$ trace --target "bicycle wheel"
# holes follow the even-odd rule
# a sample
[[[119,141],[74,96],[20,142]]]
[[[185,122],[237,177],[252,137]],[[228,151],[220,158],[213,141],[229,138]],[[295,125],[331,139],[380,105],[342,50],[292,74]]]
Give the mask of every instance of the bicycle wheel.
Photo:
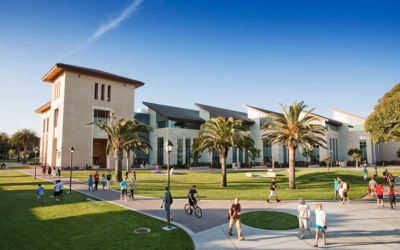
[[[195,209],[195,214],[197,218],[201,218],[202,216],[202,212],[201,208],[197,206]]]
[[[188,204],[186,204],[184,208],[186,214],[189,215],[190,213],[190,205]]]

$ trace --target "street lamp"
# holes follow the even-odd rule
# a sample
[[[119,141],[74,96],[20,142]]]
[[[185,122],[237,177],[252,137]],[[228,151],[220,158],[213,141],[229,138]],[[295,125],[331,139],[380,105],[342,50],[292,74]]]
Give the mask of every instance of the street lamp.
[[[72,161],[74,150],[74,149],[72,146],[70,149],[71,158],[70,163],[70,189],[68,193],[73,193],[72,188],[71,190],[72,182]]]
[[[35,180],[36,178],[36,156],[38,151],[37,146],[34,147],[35,157]]]
[[[166,228],[164,227],[165,230],[170,230],[175,228],[170,225],[170,206],[169,201],[170,203],[170,199],[168,196],[172,195],[170,193],[170,153],[172,150],[174,145],[172,144],[170,140],[164,144],[165,151],[168,153],[167,158],[167,164],[168,162],[167,171],[168,178],[167,191],[168,192],[167,199],[167,221],[168,223]]]

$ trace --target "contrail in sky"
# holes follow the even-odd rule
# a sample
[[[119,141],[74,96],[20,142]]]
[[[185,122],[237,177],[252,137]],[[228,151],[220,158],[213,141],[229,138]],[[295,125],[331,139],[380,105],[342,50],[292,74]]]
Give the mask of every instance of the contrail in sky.
[[[88,45],[93,42],[105,33],[117,27],[122,21],[127,20],[131,17],[131,14],[139,9],[139,5],[145,0],[135,0],[121,12],[117,18],[113,20],[109,19],[108,23],[100,26],[94,33],[89,40],[86,41],[84,45],[77,49],[70,52],[69,55],[76,53]]]

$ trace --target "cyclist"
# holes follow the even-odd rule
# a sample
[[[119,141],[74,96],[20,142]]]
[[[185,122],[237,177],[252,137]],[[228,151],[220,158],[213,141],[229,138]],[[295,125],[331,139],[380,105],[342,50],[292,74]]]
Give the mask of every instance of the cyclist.
[[[188,197],[190,208],[190,214],[191,216],[193,209],[192,211],[192,206],[196,204],[197,202],[197,201],[194,196],[194,194],[197,194],[197,196],[199,199],[200,202],[200,197],[196,190],[196,186],[194,184],[192,188],[192,189],[189,190]]]

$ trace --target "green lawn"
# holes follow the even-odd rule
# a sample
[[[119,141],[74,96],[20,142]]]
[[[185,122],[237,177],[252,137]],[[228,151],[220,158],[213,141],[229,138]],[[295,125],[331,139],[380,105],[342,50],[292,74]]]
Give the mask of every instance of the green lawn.
[[[6,168],[8,169],[28,169],[32,167],[25,165],[17,165],[15,166],[10,166]]]
[[[284,230],[295,229],[299,227],[299,221],[297,217],[293,215],[285,213],[280,212],[268,211],[256,211],[244,213],[240,215],[241,223],[250,226],[257,228],[271,230]]]
[[[3,159],[0,159],[0,162],[5,162],[7,163],[12,162],[16,162],[16,158],[11,158],[7,160]],[[35,161],[35,159],[27,159],[27,162],[30,163],[34,163]],[[21,163],[23,160],[23,158],[21,158]],[[37,162],[39,162],[39,161],[37,158]]]
[[[0,175],[0,209],[1,213],[0,228],[0,249],[114,249],[194,249],[194,245],[189,235],[183,230],[179,228],[171,231],[166,231],[161,228],[167,223],[141,214],[106,202],[102,205],[87,200],[88,196],[75,192],[70,195],[65,192],[65,197],[62,202],[57,203],[51,197],[54,184],[40,180],[34,180],[32,176],[21,173],[5,173]],[[39,208],[35,190],[40,181],[46,189],[44,197],[45,206]],[[133,231],[138,228],[150,228],[150,232],[146,234],[137,234]]]
[[[201,198],[209,200],[232,200],[237,196],[244,200],[262,200],[267,198],[269,194],[269,185],[272,178],[254,178],[246,177],[244,172],[228,172],[227,176],[228,184],[228,188],[219,188],[221,180],[221,172],[209,173],[196,173],[192,172],[188,173],[185,172],[178,175],[171,175],[171,192],[174,198],[187,198],[188,192],[192,185],[196,185]],[[333,177],[339,176],[350,183],[350,190],[348,194],[351,199],[357,199],[366,195],[366,190],[368,187],[368,182],[363,180],[363,172],[350,170],[334,169],[330,170],[331,175],[327,176],[326,170],[300,170],[296,171],[296,187],[301,190],[285,190],[288,186],[288,172],[277,172],[277,180],[276,185],[281,188],[276,191],[279,199],[290,200],[298,200],[300,196],[308,200],[323,200],[334,199],[334,184]],[[137,171],[137,178],[135,194],[150,197],[162,197],[167,181],[167,175],[155,175],[148,171]],[[79,180],[86,182],[90,174],[95,174],[93,170],[88,172],[73,172],[73,178]],[[119,189],[119,183],[114,183],[112,188]],[[251,171],[256,174],[259,173],[265,174],[267,171]],[[397,172],[392,172],[396,176],[400,174]],[[382,171],[378,171],[381,177]],[[69,173],[64,176],[70,177]],[[102,171],[100,174],[107,173]],[[115,173],[111,172],[112,176]]]

